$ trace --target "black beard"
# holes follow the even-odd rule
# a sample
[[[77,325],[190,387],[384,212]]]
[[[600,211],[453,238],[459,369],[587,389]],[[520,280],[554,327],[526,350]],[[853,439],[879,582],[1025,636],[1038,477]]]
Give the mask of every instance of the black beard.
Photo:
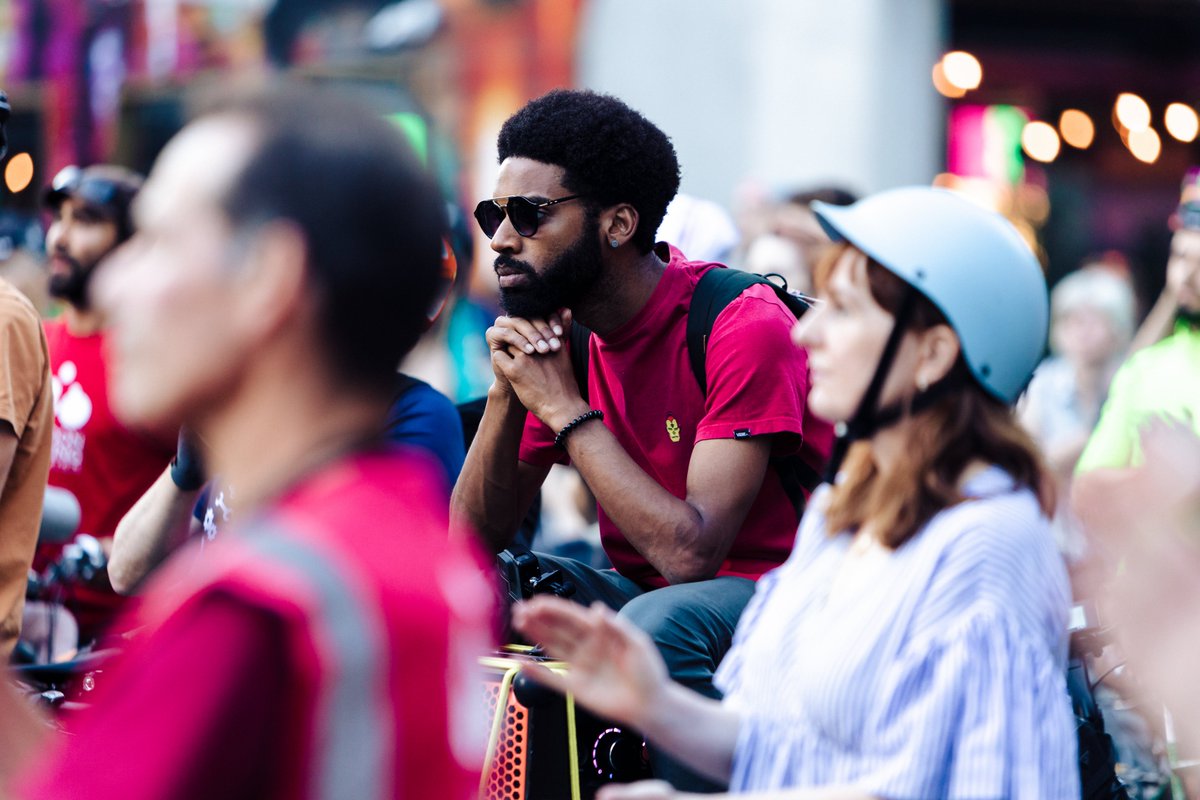
[[[543,273],[538,274],[531,265],[503,253],[495,259],[495,267],[506,266],[521,272],[527,279],[523,286],[500,289],[500,301],[506,315],[528,319],[543,319],[562,308],[574,308],[578,302],[594,285],[602,272],[603,264],[597,232],[592,224],[585,224],[583,233],[571,246],[557,257]]]
[[[89,306],[88,299],[88,290],[94,270],[95,264],[86,266],[60,252],[57,256],[69,263],[69,272],[65,275],[50,275],[48,282],[48,291],[51,296],[60,299],[81,310],[87,310]]]

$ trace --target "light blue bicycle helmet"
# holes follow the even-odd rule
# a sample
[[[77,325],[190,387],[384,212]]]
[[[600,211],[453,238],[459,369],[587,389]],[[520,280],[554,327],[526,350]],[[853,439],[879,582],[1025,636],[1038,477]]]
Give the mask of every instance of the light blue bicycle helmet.
[[[1013,403],[1029,381],[1044,352],[1048,328],[1049,304],[1045,279],[1036,257],[1012,225],[1004,218],[951,191],[927,187],[905,187],[875,194],[849,206],[833,206],[815,201],[812,206],[819,221],[834,241],[847,241],[922,293],[941,311],[958,335],[966,362],[973,376],[985,390],[1005,403]]]

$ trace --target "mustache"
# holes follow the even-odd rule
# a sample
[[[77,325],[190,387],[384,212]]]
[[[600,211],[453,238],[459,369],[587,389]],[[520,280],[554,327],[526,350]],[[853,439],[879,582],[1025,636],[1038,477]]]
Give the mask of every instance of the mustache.
[[[494,261],[494,270],[498,270],[503,267],[505,267],[515,272],[530,275],[535,275],[535,269],[528,263],[515,258],[508,254],[499,254]]]
[[[81,262],[73,258],[64,251],[60,250],[55,250],[51,256],[67,263],[73,272],[82,272],[84,268]]]

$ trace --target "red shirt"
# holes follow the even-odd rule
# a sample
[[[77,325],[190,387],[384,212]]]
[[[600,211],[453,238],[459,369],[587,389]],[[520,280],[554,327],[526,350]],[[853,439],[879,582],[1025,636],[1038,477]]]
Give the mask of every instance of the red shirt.
[[[115,668],[98,678],[94,707],[80,714],[72,736],[61,737],[49,763],[31,771],[26,791],[32,798],[326,798],[474,798],[487,732],[475,670],[476,657],[486,651],[493,595],[466,536],[450,537],[441,476],[427,460],[389,452],[347,458],[302,481],[272,508],[248,520],[208,546],[200,559],[177,555],[154,580],[138,613],[146,627]]]
[[[805,406],[808,383],[806,354],[790,342],[790,331],[796,320],[768,286],[753,286],[728,305],[716,319],[706,350],[707,396],[702,392],[689,363],[686,335],[687,312],[699,277],[717,264],[688,261],[673,247],[670,260],[647,304],[633,319],[607,337],[591,336],[588,392],[590,405],[605,412],[603,422],[638,466],[679,499],[685,498],[688,468],[695,441],[753,436],[774,436],[773,455],[785,455],[796,451],[819,472],[829,452],[833,436],[831,426],[807,413]],[[755,579],[787,560],[799,520],[775,470],[768,469],[763,485],[718,574]],[[599,522],[603,546],[617,571],[643,585],[661,587],[668,583],[625,538],[600,507]],[[520,451],[520,460],[539,465],[565,462],[564,452],[552,444],[555,433],[529,414]]]
[[[79,501],[82,513],[79,531],[99,537],[111,537],[120,519],[163,471],[174,455],[174,441],[167,441],[127,429],[116,420],[109,409],[103,335],[73,336],[62,321],[50,321],[45,326],[51,364],[55,411],[49,485],[71,490]]]

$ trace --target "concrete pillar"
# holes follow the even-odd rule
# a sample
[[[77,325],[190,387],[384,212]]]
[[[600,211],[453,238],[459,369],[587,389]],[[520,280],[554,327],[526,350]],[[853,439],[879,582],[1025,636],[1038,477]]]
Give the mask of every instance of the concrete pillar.
[[[584,17],[580,39],[578,74],[582,86],[616,94],[644,113],[673,138],[683,167],[685,192],[729,205],[739,183],[748,177],[776,191],[833,180],[863,193],[910,183],[928,183],[942,167],[944,148],[944,106],[931,85],[930,70],[942,52],[944,23],[942,0],[592,0]]]

